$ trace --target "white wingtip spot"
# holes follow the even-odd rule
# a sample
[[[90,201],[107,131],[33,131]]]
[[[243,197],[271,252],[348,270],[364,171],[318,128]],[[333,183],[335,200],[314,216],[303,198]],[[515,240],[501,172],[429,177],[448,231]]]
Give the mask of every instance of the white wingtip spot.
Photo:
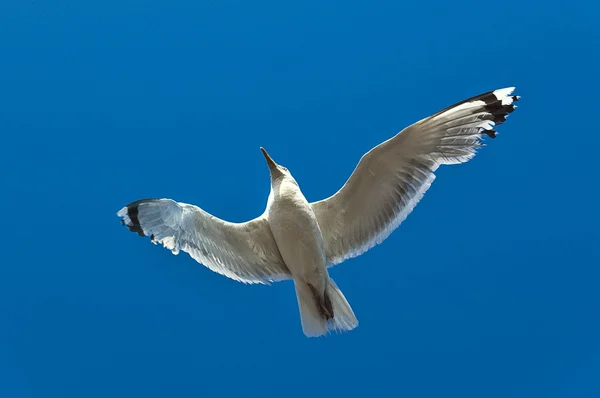
[[[123,207],[118,213],[117,211],[117,216],[121,218],[121,221],[123,225],[128,225],[128,227],[131,223],[131,220],[128,214],[127,207]]]
[[[499,99],[501,99],[506,96],[509,96],[515,89],[515,87],[508,87],[506,88],[498,89],[493,92],[495,96]]]
[[[493,91],[494,96],[495,95],[497,99],[501,101],[502,105],[509,105],[513,103],[514,99],[511,95],[515,89],[515,87],[507,87],[509,88],[498,89]]]

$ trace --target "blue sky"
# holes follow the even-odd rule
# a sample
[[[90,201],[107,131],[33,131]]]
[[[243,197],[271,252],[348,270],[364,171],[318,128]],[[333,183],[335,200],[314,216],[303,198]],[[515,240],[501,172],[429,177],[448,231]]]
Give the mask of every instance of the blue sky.
[[[310,396],[497,397],[597,397],[600,393],[599,238],[597,200],[597,113],[600,27],[597,22],[600,5],[590,2],[382,2],[180,1],[119,1],[87,2],[67,0],[60,2],[1,2],[0,7],[0,176],[4,214],[0,258],[0,394],[4,397],[301,397]],[[115,214],[126,202],[145,197],[164,197],[195,204],[228,221],[245,221],[263,212],[269,190],[269,174],[259,146],[292,171],[310,201],[330,195],[342,185],[363,153],[413,122],[451,104],[481,92],[514,85],[522,97],[519,108],[471,163],[439,169],[435,183],[408,219],[383,245],[330,270],[361,322],[352,333],[311,340],[303,336],[292,283],[248,287],[213,273],[184,255],[176,256],[123,229]]]

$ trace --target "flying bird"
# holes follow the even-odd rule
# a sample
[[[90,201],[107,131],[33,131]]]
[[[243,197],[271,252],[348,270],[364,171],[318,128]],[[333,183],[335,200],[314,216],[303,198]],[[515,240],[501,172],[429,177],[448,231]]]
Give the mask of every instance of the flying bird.
[[[435,178],[435,172],[439,166],[465,163],[475,156],[484,136],[496,138],[496,129],[514,109],[519,96],[513,96],[514,86],[492,91],[464,100],[410,125],[388,140],[376,146],[363,155],[345,184],[333,196],[311,203],[305,198],[297,182],[287,168],[276,163],[264,148],[260,147],[270,171],[271,188],[264,213],[255,219],[241,223],[228,222],[212,215],[196,206],[167,199],[141,199],[128,204],[117,213],[124,225],[141,236],[148,236],[154,244],[159,243],[176,255],[182,250],[211,270],[242,283],[263,284],[290,279],[294,282],[303,333],[309,337],[322,336],[334,331],[348,331],[358,327],[358,320],[344,295],[327,272],[329,267],[360,255],[386,239],[406,218],[428,189]]]

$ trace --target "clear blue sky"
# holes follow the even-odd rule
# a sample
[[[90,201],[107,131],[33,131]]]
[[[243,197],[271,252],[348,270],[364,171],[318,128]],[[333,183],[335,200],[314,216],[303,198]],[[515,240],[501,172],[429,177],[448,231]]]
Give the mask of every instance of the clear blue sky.
[[[600,137],[597,125],[600,59],[600,4],[591,1],[431,2],[277,1],[65,1],[3,1],[0,6],[0,167],[2,220],[0,260],[0,396],[5,397],[354,397],[598,397],[600,393],[599,237],[597,153]],[[292,171],[310,201],[330,195],[342,185],[363,153],[411,123],[453,103],[485,91],[515,85],[522,98],[518,109],[499,130],[500,134],[468,164],[440,168],[436,182],[408,219],[382,246],[330,270],[359,318],[360,326],[352,333],[311,340],[302,335],[293,285],[246,286],[213,273],[184,255],[176,256],[125,230],[115,214],[126,202],[145,197],[166,197],[195,204],[224,219],[242,222],[263,212],[269,190],[269,173],[259,148],[264,145],[274,158]]]

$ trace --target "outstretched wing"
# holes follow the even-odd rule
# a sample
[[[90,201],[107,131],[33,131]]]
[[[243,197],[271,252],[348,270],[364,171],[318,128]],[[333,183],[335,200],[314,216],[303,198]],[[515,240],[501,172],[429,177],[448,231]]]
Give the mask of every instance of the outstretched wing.
[[[193,258],[213,271],[240,282],[252,284],[257,283],[267,284],[274,281],[289,279],[291,275],[281,257],[266,218],[260,217],[245,223],[231,223],[220,219],[204,211],[197,206],[176,202],[170,199],[143,199],[131,203],[121,209],[117,214],[128,228],[142,236],[149,236],[154,243],[160,243],[176,255],[182,250]]]
[[[328,264],[333,265],[361,254],[385,240],[405,219],[423,196],[435,178],[434,172],[440,165],[464,163],[471,159],[482,144],[481,140],[483,134],[496,138],[494,127],[500,125],[516,107],[513,103],[520,98],[512,95],[514,87],[487,92],[455,104],[406,128],[392,138],[375,147],[363,156],[352,174],[342,188],[331,197],[311,204],[324,238]]]

